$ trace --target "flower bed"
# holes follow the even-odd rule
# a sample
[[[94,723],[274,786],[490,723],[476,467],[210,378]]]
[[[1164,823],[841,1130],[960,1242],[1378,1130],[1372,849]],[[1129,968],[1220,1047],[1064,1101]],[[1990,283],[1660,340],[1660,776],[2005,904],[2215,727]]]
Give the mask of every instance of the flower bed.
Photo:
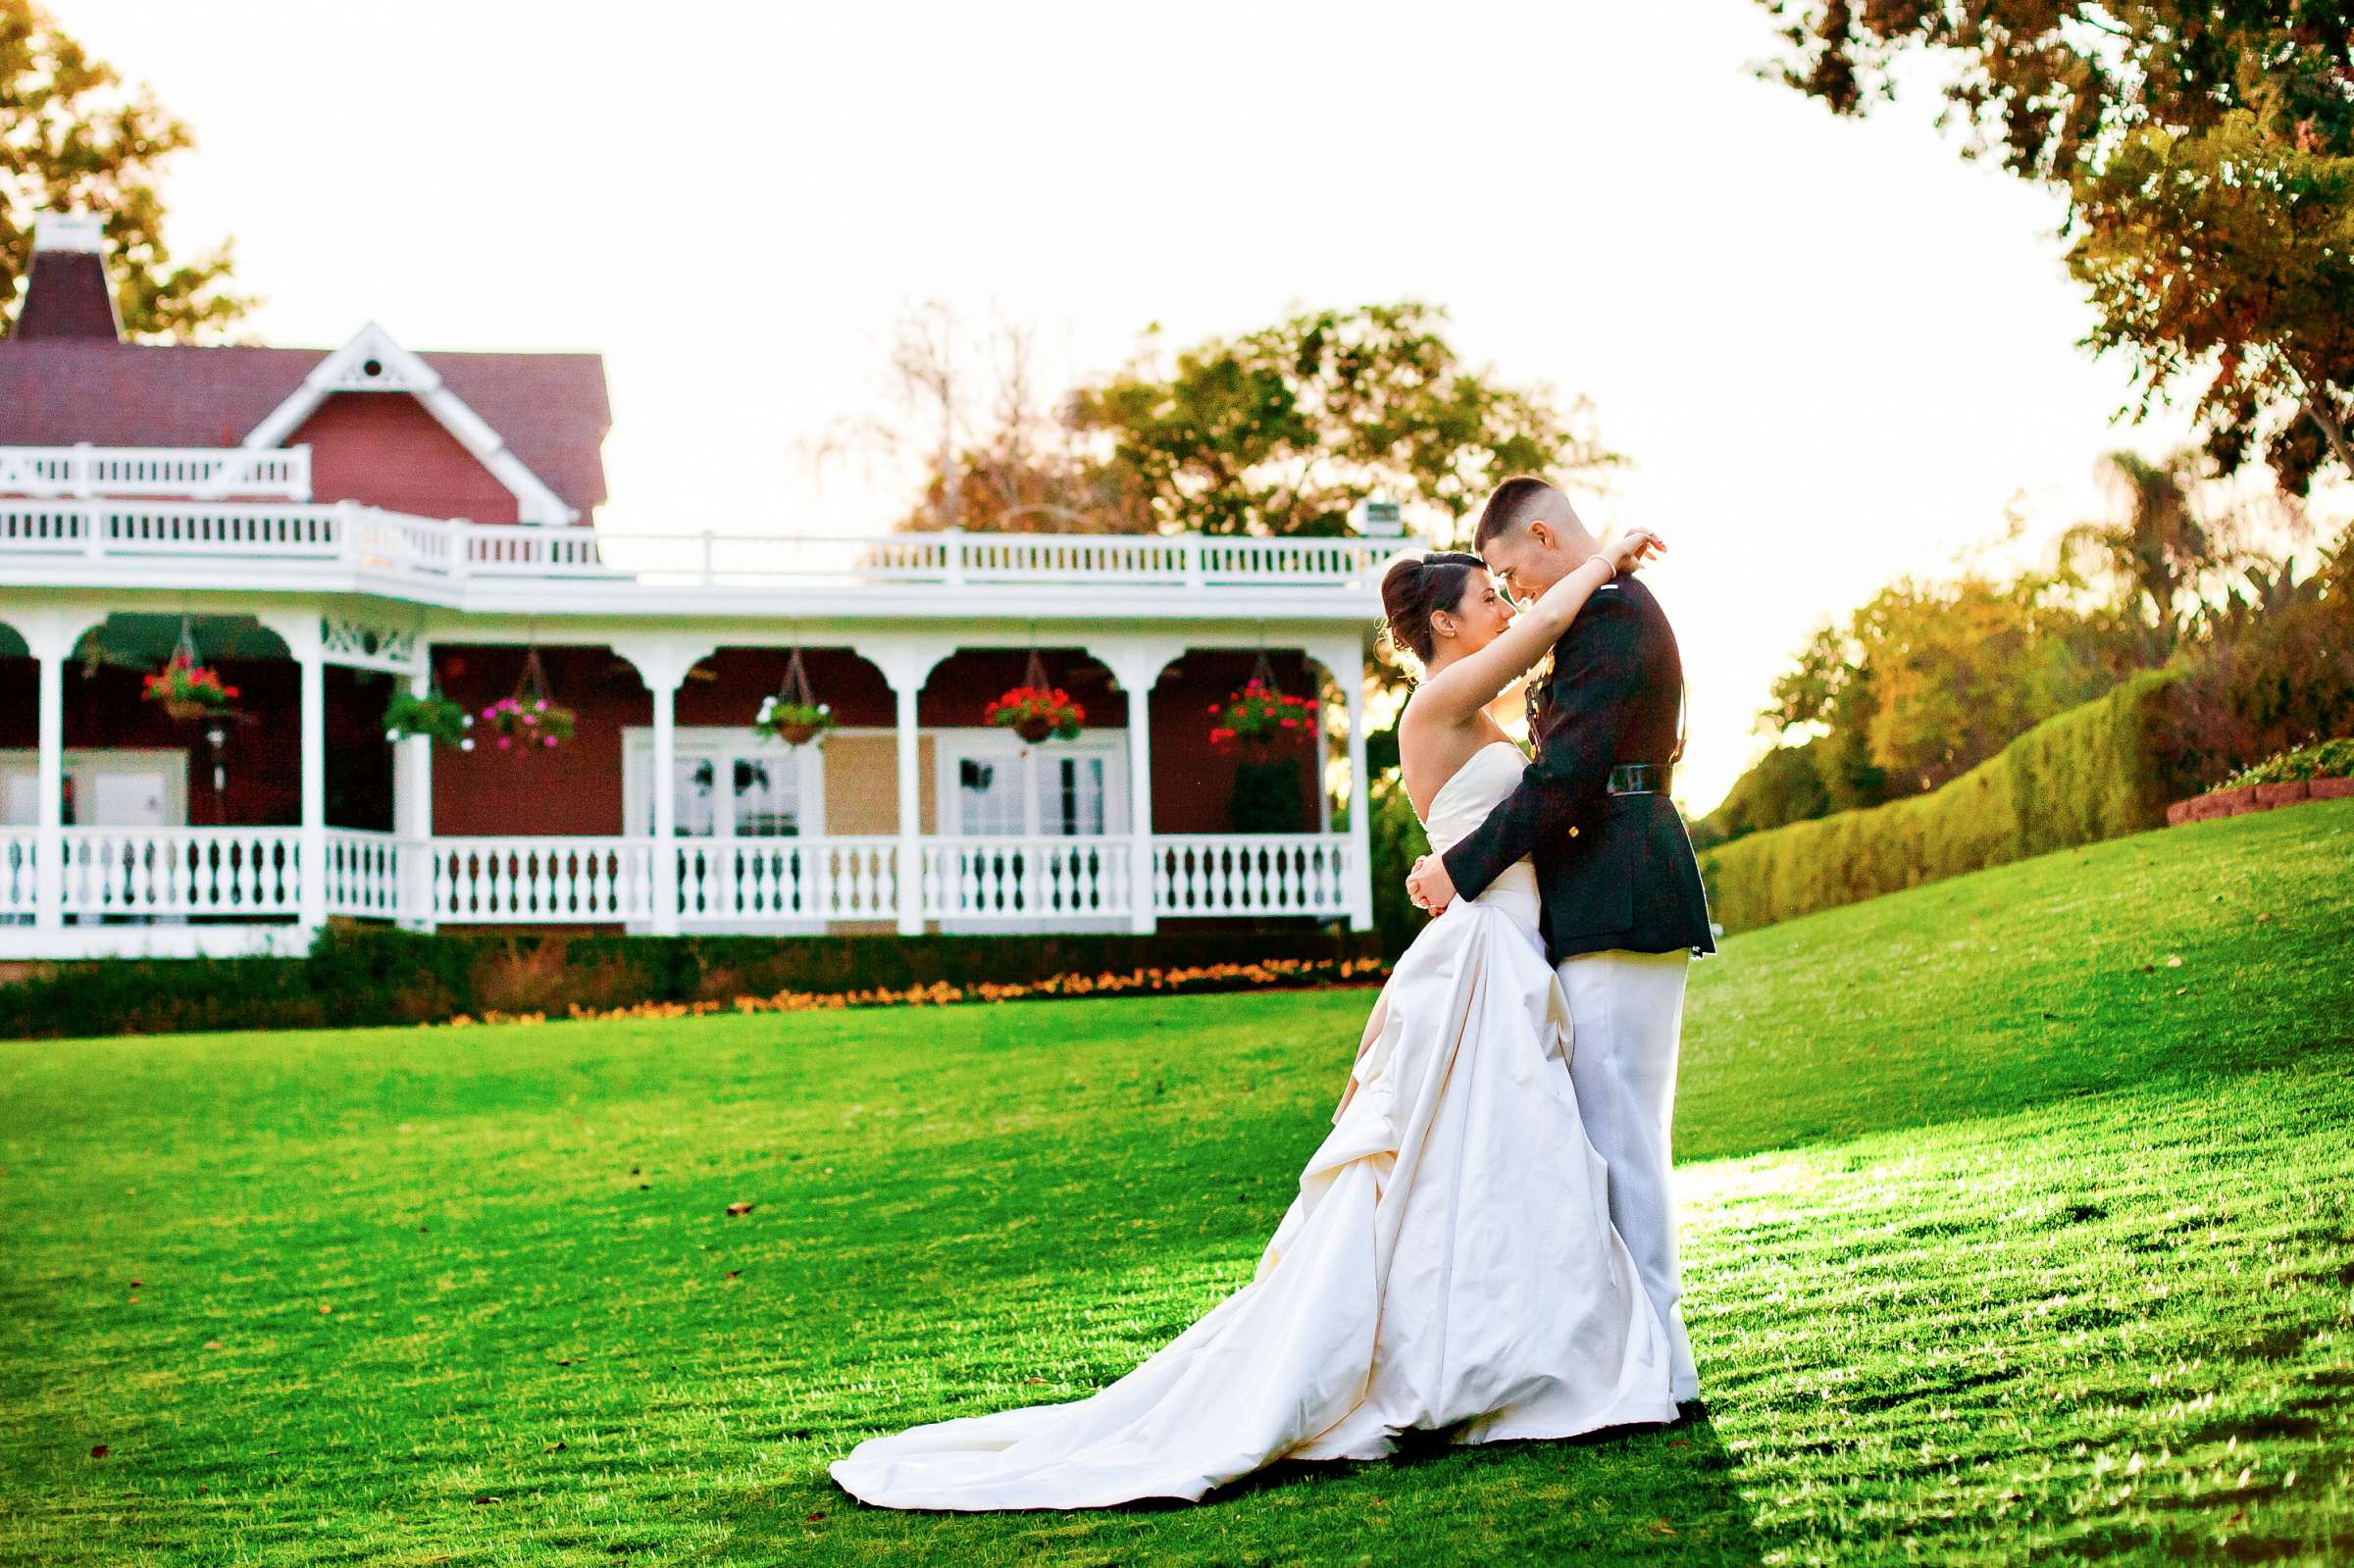
[[[2166,811],[2169,826],[2269,810],[2308,801],[2354,797],[2354,738],[2339,737],[2282,753],[2243,769],[2213,790],[2173,804]]]

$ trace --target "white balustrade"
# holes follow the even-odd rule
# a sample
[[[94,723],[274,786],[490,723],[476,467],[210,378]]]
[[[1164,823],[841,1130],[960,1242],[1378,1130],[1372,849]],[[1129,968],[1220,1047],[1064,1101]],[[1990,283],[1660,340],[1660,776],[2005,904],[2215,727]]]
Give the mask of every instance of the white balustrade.
[[[1350,875],[1346,835],[1157,835],[1153,841],[1155,913],[1164,916],[1348,915]]]
[[[1060,918],[1086,919],[1126,915],[1130,907],[1130,856],[1126,837],[1100,836],[927,838],[921,851],[925,914],[940,920],[1048,922]]]
[[[895,838],[884,836],[839,836],[823,838],[681,839],[677,845],[682,921],[738,924],[770,921],[885,920],[896,914]]]
[[[652,842],[644,838],[567,836],[438,837],[431,841],[433,916],[437,923],[621,923],[651,918]]]
[[[1042,587],[1156,586],[1178,595],[1254,586],[1339,591],[1354,600],[1368,594],[1388,561],[1410,540],[953,533],[854,535],[627,532],[598,528],[482,524],[418,517],[351,503],[0,498],[0,584],[14,560],[46,562],[37,582],[108,582],[104,562],[141,571],[165,560],[194,568],[186,586],[246,586],[257,568],[324,589],[417,590],[425,598],[445,598],[467,579],[641,584],[650,587],[932,587],[960,613],[969,607],[962,590],[977,583]]]
[[[401,841],[391,834],[331,829],[326,834],[326,909],[332,915],[391,919],[399,915]]]
[[[176,497],[198,498],[233,496],[308,501],[311,493],[311,455],[308,446],[282,449],[212,448],[127,448],[84,446],[0,446],[0,493],[35,496]]]
[[[64,830],[64,912],[69,916],[213,916],[265,918],[295,915],[300,894],[298,830],[270,828],[201,828],[146,829],[73,828]]]
[[[0,924],[28,923],[36,910],[36,835],[33,829],[0,828]]]

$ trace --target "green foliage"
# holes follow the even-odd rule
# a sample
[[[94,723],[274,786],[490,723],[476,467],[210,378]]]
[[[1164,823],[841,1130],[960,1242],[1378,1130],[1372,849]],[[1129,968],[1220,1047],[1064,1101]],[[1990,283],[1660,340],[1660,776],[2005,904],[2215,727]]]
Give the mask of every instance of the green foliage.
[[[1414,860],[1427,853],[1430,846],[1398,772],[1377,772],[1369,790],[1371,805],[1368,832],[1373,912],[1384,954],[1394,959],[1403,952],[1431,917],[1410,903],[1404,884]],[[1390,732],[1394,748],[1396,733]]]
[[[1371,955],[1375,943],[1364,936],[1311,928],[1260,931],[1177,928],[1156,934],[1043,935],[1021,937],[870,935],[793,937],[649,937],[598,935],[410,934],[373,926],[330,926],[304,958],[113,960],[56,965],[46,974],[0,986],[0,1038],[423,1023],[489,1012],[564,1014],[571,1006],[608,1010],[647,1002],[728,1001],[789,990],[819,993],[1038,981],[1054,976],[1245,963],[1275,958],[1339,960]],[[1203,981],[1203,990],[1246,984]]]
[[[2206,377],[2194,410],[2209,453],[2228,472],[2262,455],[2288,488],[2303,492],[2327,456],[2354,470],[2343,427],[2354,379],[2354,9],[2341,0],[2218,5],[2211,0],[1998,0],[1973,5],[1854,4],[1852,0],[1765,0],[1793,47],[1782,77],[1844,114],[1895,95],[1900,57],[1931,54],[1954,120],[2017,175],[2061,188],[2069,198],[2070,264],[2098,313],[2087,345],[2125,353],[2139,379],[2144,411],[2180,379]]]
[[[1201,1506],[966,1516],[865,1509],[833,1489],[822,1467],[861,1438],[915,1422],[1082,1395],[1126,1372],[1247,1279],[1338,1095],[1368,993],[1341,991],[577,1025],[0,1045],[0,1235],[7,1239],[0,1388],[10,1560],[48,1565],[691,1561],[834,1565],[1608,1564],[2339,1562],[2354,1548],[2354,1436],[2344,1340],[2354,1178],[2349,804],[2265,814],[2093,846],[1735,938],[1693,972],[1677,1123],[1688,1316],[1712,1418],[1582,1442],[1419,1446],[1392,1463],[1280,1467]]]
[[[1247,834],[1293,834],[1308,831],[1304,760],[1296,755],[1238,760],[1229,799],[1228,821],[1233,832]]]
[[[474,744],[467,733],[473,726],[473,715],[460,703],[436,689],[421,696],[396,683],[383,722],[388,741],[417,736],[427,738],[445,748],[471,750]]]
[[[119,315],[126,336],[145,340],[187,340],[215,336],[241,318],[253,302],[230,291],[231,248],[226,243],[209,257],[176,262],[163,237],[165,207],[155,184],[161,164],[194,144],[188,127],[164,110],[146,89],[126,93],[115,71],[92,58],[30,0],[0,0],[0,309],[8,312],[29,267],[33,213],[86,211],[103,217]]]
[[[2354,777],[2354,738],[2341,737],[2271,756],[2230,776],[2219,788],[2233,788],[2253,784]]]
[[[1977,767],[1929,794],[1774,829],[1716,845],[1701,856],[1714,918],[1730,931],[1745,930],[2049,851],[2160,826],[2166,805],[2185,790],[2176,674],[2145,673],[2099,699],[2036,726]]]
[[[1799,745],[1777,745],[1742,775],[1714,812],[1691,825],[1692,841],[1699,850],[1754,833],[1823,816],[1834,808],[1823,777],[1829,742],[1820,737]]]

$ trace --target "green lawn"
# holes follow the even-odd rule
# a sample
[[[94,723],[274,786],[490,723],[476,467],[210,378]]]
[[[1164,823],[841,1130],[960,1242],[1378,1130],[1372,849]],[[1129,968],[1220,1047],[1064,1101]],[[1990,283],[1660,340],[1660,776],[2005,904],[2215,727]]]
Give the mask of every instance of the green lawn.
[[[1713,1413],[1709,1422],[1604,1441],[1423,1451],[1374,1466],[1281,1467],[1200,1505],[970,1518],[866,1510],[833,1489],[822,1466],[862,1436],[925,1419],[1078,1394],[1120,1374],[1245,1280],[1337,1097],[1369,992],[1282,993],[611,1024],[0,1044],[0,1552],[6,1563],[1395,1563],[2340,1559],[2354,1555],[2354,802],[2184,828],[2030,862],[1736,937],[1694,974],[1680,1114],[1690,1322]]]

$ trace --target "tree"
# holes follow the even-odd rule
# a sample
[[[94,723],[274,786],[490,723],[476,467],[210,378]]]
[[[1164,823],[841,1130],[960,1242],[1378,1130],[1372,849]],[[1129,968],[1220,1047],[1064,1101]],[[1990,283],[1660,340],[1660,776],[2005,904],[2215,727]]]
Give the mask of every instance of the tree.
[[[1782,22],[1793,53],[1778,66],[1782,79],[1848,115],[1896,96],[1892,68],[1904,55],[1932,54],[1953,68],[1942,88],[1949,112],[1973,133],[1969,149],[2069,195],[2070,270],[2087,287],[2097,318],[2085,346],[2126,354],[2139,383],[2141,413],[2181,377],[2207,375],[2193,413],[2206,450],[2226,474],[2261,458],[2291,493],[2304,493],[2328,458],[2354,472],[2346,427],[2354,391],[2354,0],[1761,0]]]
[[[230,245],[191,261],[176,261],[163,236],[165,210],[155,182],[161,164],[194,144],[188,126],[167,113],[145,88],[128,93],[112,68],[96,61],[29,0],[0,0],[0,306],[16,299],[29,266],[31,217],[36,211],[82,211],[103,215],[119,313],[127,335],[145,340],[194,339],[215,334],[242,317],[253,301],[230,291]]]
[[[1622,460],[1592,435],[1590,405],[1582,397],[1563,410],[1544,387],[1510,387],[1463,365],[1444,335],[1444,310],[1411,301],[1303,314],[1236,338],[1212,338],[1164,360],[1154,340],[1127,369],[1074,394],[1072,423],[1102,440],[1101,461],[1123,489],[1134,487],[1156,526],[1214,533],[1333,534],[1344,532],[1356,503],[1379,495],[1418,512],[1439,537],[1460,537],[1465,514],[1494,482],[1514,472],[1538,472],[1568,482],[1591,481]]]

